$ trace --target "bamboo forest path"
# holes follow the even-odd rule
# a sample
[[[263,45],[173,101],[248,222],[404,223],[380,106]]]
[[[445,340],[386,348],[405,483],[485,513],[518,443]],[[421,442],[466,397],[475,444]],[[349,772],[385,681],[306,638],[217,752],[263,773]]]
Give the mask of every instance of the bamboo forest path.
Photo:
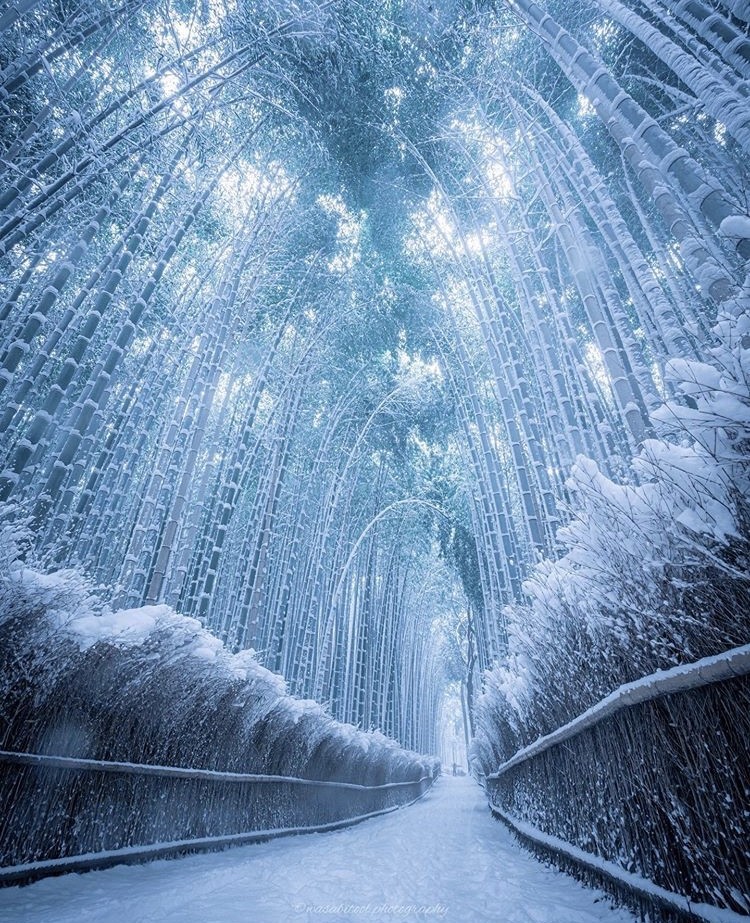
[[[345,830],[278,840],[214,853],[47,879],[27,887],[0,890],[0,920],[6,923],[114,923],[323,923],[413,921],[459,923],[628,923],[633,919],[625,910],[612,910],[604,897],[537,861],[519,847],[511,834],[489,814],[481,789],[468,778],[445,777],[417,804]]]

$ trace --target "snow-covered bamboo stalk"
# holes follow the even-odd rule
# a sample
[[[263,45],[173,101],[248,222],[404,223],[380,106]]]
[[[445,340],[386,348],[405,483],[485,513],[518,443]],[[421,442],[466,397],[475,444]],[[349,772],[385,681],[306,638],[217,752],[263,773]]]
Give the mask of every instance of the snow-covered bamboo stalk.
[[[602,64],[533,0],[508,0],[509,4],[545,43],[553,57],[574,85],[589,101],[626,156],[638,163],[644,158],[652,169],[658,170],[663,182],[658,199],[668,199],[671,207],[677,191],[711,224],[720,231],[744,258],[750,257],[750,220],[745,229],[735,234],[726,233],[724,221],[737,215],[739,207],[728,195],[718,180],[707,173],[683,148],[679,147],[669,135],[616,81]],[[718,277],[705,289],[713,296],[723,301],[730,293],[731,282],[724,277]],[[696,271],[700,272],[707,260],[704,256],[694,256],[693,261]],[[673,192],[667,184],[675,186]]]

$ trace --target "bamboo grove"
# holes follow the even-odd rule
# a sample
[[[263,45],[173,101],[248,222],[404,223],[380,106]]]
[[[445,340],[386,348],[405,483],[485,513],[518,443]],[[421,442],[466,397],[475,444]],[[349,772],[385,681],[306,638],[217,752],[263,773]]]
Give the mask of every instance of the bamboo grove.
[[[554,651],[524,593],[543,586],[554,561],[578,547],[576,525],[597,496],[599,521],[622,512],[611,492],[660,483],[674,501],[669,565],[685,564],[682,546],[714,568],[707,580],[732,579],[736,599],[745,594],[748,335],[745,261],[750,255],[750,39],[742,0],[594,0],[530,2],[245,0],[17,0],[0,14],[2,391],[0,493],[8,516],[30,530],[28,556],[51,570],[80,567],[117,609],[163,604],[199,620],[234,651],[250,648],[296,692],[328,704],[337,719],[382,730],[412,749],[434,752],[444,685],[460,680],[472,709],[487,668],[524,671],[517,654],[524,623],[539,698],[518,737],[531,736],[617,683],[664,664],[635,653],[619,675],[584,681],[571,669],[564,703],[555,702]],[[697,445],[705,465],[689,484],[668,474],[675,455],[657,447]],[[742,641],[744,627],[718,619],[709,652]],[[605,657],[609,636],[604,631],[586,644]],[[654,650],[635,630],[628,643],[637,651]],[[711,506],[732,501],[732,526]],[[500,727],[485,706],[486,735]],[[503,755],[485,743],[488,766]]]

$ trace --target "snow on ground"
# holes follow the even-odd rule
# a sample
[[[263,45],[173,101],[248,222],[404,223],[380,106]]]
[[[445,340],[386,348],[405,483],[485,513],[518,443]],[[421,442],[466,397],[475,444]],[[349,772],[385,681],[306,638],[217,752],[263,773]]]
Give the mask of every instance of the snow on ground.
[[[285,923],[327,923],[411,921],[469,923],[633,923],[627,911],[610,909],[605,897],[537,861],[520,849],[506,828],[490,816],[481,789],[469,779],[445,777],[418,804],[341,831],[290,838],[225,851],[48,879],[24,888],[0,889],[0,919],[5,923]]]

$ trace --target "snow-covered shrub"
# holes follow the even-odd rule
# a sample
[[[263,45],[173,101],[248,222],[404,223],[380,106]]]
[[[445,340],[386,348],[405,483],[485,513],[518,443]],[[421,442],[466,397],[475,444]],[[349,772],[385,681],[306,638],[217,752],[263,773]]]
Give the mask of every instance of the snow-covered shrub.
[[[92,759],[352,782],[364,785],[417,780],[437,774],[437,761],[405,750],[378,732],[366,732],[334,720],[319,704],[289,696],[284,679],[261,666],[250,651],[233,654],[195,619],[183,617],[164,605],[113,612],[104,607],[81,576],[69,571],[46,575],[19,562],[15,530],[6,529],[2,537],[3,572],[0,576],[0,749]],[[419,790],[411,787],[374,792],[260,785],[256,792],[231,786],[212,802],[223,783],[206,783],[202,795],[184,788],[194,783],[99,773],[70,775],[70,781],[52,778],[37,792],[34,772],[19,769],[21,783],[7,766],[0,785],[16,820],[3,826],[4,854],[23,861],[153,841],[218,835],[274,826],[324,823],[409,800]],[[37,805],[29,816],[27,803],[36,799]],[[86,796],[86,784],[95,787],[95,795]],[[75,810],[74,828],[65,818]]]
[[[720,320],[713,364],[681,360],[668,363],[666,373],[676,396],[653,415],[658,436],[645,441],[633,464],[632,484],[615,483],[590,459],[578,458],[568,481],[575,505],[572,520],[558,533],[566,552],[557,560],[540,562],[525,585],[527,602],[507,609],[509,651],[506,660],[487,673],[477,708],[472,767],[478,778],[493,772],[523,746],[567,723],[622,685],[665,668],[711,656],[750,642],[750,402],[747,316]],[[750,833],[745,810],[750,679],[744,675],[631,705],[509,767],[486,783],[489,799],[505,814],[695,903],[747,914],[746,846]],[[583,877],[633,904],[632,891],[587,871]],[[670,912],[648,901],[639,908],[651,919],[673,920]],[[554,848],[541,854],[565,865]]]
[[[592,460],[579,456],[567,482],[575,503],[573,518],[558,534],[566,552],[557,560],[540,562],[524,586],[527,602],[507,609],[509,648],[507,659],[488,673],[478,705],[474,759],[477,772],[489,772],[521,746],[570,720],[623,683],[663,668],[708,656],[750,641],[750,345],[750,323],[745,312],[736,317],[723,315],[717,325],[713,364],[679,359],[666,364],[665,375],[676,395],[652,415],[658,437],[646,440],[633,462],[633,483],[620,484],[607,477]]]
[[[114,612],[103,609],[82,577],[70,571],[47,575],[13,562],[1,579],[2,743],[3,748],[102,759],[348,780],[363,783],[415,779],[435,769],[435,762],[404,750],[378,732],[364,732],[334,720],[319,704],[289,696],[283,678],[262,667],[248,650],[234,655],[195,619],[183,617],[164,605]]]

